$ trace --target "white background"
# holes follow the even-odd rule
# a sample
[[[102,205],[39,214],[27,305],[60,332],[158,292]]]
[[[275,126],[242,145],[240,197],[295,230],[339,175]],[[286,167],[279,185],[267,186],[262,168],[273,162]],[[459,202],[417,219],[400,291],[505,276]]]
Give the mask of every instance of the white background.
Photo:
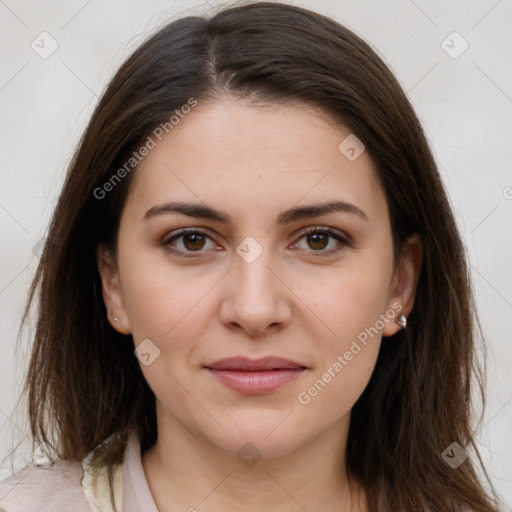
[[[420,116],[432,146],[467,246],[481,320],[490,349],[488,365],[487,410],[477,438],[494,483],[510,508],[512,501],[512,360],[510,325],[512,308],[512,0],[453,1],[397,0],[383,2],[376,0],[308,1],[293,2],[334,17],[368,41],[396,74]],[[22,440],[28,431],[23,408],[15,408],[27,362],[27,343],[16,353],[16,336],[22,309],[37,260],[35,245],[44,235],[71,155],[102,91],[122,61],[148,35],[174,17],[189,14],[208,14],[210,7],[206,2],[141,0],[109,0],[35,1],[0,0],[0,110],[1,177],[0,200],[1,260],[0,269],[0,462],[11,453],[13,442]],[[58,49],[47,59],[42,59],[30,45],[45,30],[58,42]],[[456,30],[470,46],[457,58],[450,57],[440,44]],[[1,463],[0,478],[24,462],[19,456],[13,461],[9,458]],[[452,35],[445,44],[453,47],[451,53],[463,50],[464,40]]]

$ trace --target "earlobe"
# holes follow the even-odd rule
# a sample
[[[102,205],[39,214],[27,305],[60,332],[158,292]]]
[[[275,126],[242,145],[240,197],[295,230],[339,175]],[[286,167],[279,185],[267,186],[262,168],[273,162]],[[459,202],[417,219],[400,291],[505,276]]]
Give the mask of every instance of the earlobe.
[[[123,304],[123,299],[119,282],[119,272],[110,251],[102,245],[99,245],[96,252],[98,270],[102,285],[102,294],[106,309],[107,317],[114,329],[123,334],[130,334],[130,323]]]
[[[401,329],[406,327],[406,321],[413,307],[415,299],[417,285],[421,270],[423,255],[422,241],[418,233],[413,233],[403,244],[398,262],[395,269],[392,280],[390,290],[390,300],[389,305],[400,303],[400,309],[395,307],[397,314],[396,318],[391,322],[387,323],[383,329],[382,336],[392,336]]]

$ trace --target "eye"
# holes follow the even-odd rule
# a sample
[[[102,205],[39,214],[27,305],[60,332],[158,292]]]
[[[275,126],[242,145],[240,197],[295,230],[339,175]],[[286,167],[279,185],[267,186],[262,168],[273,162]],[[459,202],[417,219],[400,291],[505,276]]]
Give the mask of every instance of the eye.
[[[187,257],[193,257],[198,256],[209,249],[219,249],[208,234],[208,233],[197,228],[185,228],[165,238],[162,242],[166,249],[172,253]],[[348,239],[344,236],[330,228],[320,227],[313,227],[304,232],[297,242],[291,246],[314,254],[314,256],[323,256],[330,255],[340,250],[344,246],[349,244]],[[299,242],[304,238],[309,248],[300,247]],[[330,243],[334,238],[338,243],[326,250]],[[208,242],[211,244],[208,248]]]
[[[299,249],[303,249],[307,251],[321,254],[315,254],[315,256],[319,256],[331,254],[338,251],[344,246],[349,244],[347,240],[344,236],[330,228],[318,227],[314,227],[304,232],[299,240],[305,239],[306,243],[309,247],[299,247]],[[329,249],[325,250],[330,244],[330,240],[334,239],[338,241],[337,245],[332,243]],[[296,242],[293,246],[298,246],[300,242]]]
[[[187,228],[189,229],[184,229],[165,239],[162,243],[170,252],[188,256],[193,256],[195,255],[189,253],[201,253],[203,248],[209,249],[217,247],[209,235],[205,232],[196,228]],[[209,248],[207,242],[207,241],[212,242]],[[173,242],[178,241],[177,244]]]

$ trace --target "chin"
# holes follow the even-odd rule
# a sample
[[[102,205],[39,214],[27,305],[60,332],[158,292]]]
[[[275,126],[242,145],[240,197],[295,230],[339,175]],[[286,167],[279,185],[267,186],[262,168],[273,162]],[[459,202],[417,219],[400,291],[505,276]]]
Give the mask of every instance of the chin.
[[[241,412],[236,419],[224,416],[218,419],[219,423],[227,430],[229,434],[222,429],[215,429],[216,436],[212,437],[212,430],[210,426],[204,431],[204,435],[212,442],[220,448],[239,458],[248,454],[254,457],[277,458],[288,454],[307,442],[307,431],[302,432],[295,421],[290,421],[294,413],[290,414],[291,408],[284,411],[271,410],[266,415],[259,409],[246,414]]]

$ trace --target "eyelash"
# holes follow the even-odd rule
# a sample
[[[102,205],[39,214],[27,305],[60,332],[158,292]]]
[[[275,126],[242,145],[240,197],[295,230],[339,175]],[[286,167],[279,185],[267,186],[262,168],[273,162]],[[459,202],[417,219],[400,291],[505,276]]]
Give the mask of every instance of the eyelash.
[[[320,233],[326,234],[340,242],[338,246],[333,249],[327,250],[310,250],[314,257],[326,257],[338,252],[340,250],[345,246],[350,246],[350,243],[348,239],[332,229],[325,227],[313,227],[301,233],[300,237],[294,245],[303,238],[309,234]],[[202,250],[194,251],[181,251],[170,246],[170,242],[180,238],[186,235],[195,234],[203,235],[211,239],[210,235],[205,231],[198,228],[184,228],[172,236],[163,238],[162,245],[170,252],[180,256],[192,258],[200,256],[203,251]]]

